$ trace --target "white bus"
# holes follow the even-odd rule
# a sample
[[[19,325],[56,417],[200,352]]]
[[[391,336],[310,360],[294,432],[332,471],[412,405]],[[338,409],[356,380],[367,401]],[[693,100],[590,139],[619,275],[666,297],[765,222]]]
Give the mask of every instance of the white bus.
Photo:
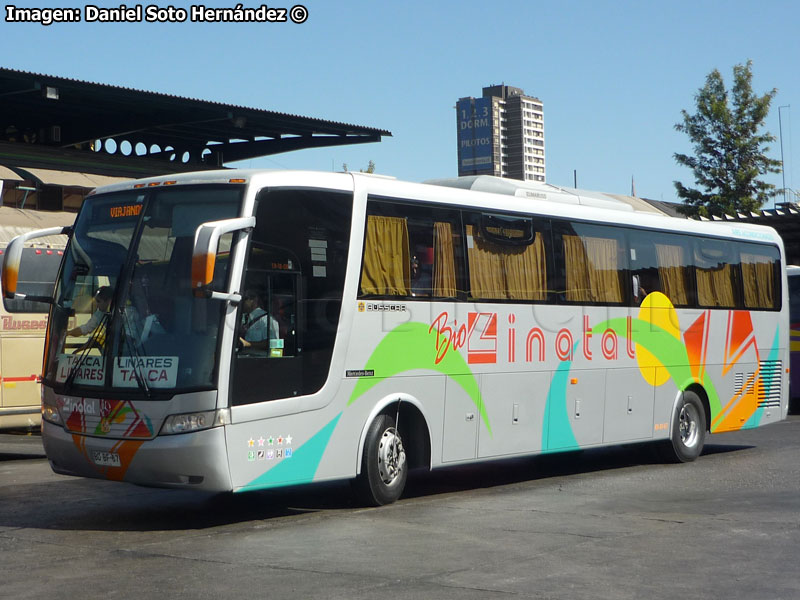
[[[418,184],[365,174],[271,171],[219,171],[148,179],[105,187],[86,199],[69,242],[56,288],[47,337],[42,400],[43,442],[52,467],[58,473],[123,481],[150,486],[236,492],[351,478],[364,503],[378,505],[400,498],[409,470],[634,442],[657,443],[671,461],[693,461],[702,451],[706,433],[746,429],[779,421],[787,416],[789,329],[784,250],[780,237],[770,228],[728,222],[706,223],[638,213],[606,197],[542,185],[481,178]]]
[[[17,282],[18,298],[4,298],[0,305],[0,430],[19,428],[31,429],[40,427],[41,399],[39,379],[41,373],[43,346],[49,308],[49,302],[67,238],[61,235],[35,239],[35,243],[25,244],[20,257],[25,278]],[[18,235],[52,226],[69,226],[74,221],[75,213],[35,211],[0,206],[0,263],[3,259],[8,243]]]

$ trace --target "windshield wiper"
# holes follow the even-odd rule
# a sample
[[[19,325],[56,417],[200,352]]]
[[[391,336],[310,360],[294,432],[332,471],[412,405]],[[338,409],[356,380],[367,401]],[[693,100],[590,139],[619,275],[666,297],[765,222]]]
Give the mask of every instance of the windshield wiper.
[[[120,332],[126,344],[134,362],[132,370],[135,378],[140,389],[143,390],[149,400],[152,396],[150,388],[144,375],[140,371],[142,363],[141,356],[137,348],[137,341],[134,335],[135,333],[132,322],[124,307],[119,310],[122,321],[122,331]]]
[[[110,313],[103,313],[98,325],[95,327],[86,343],[78,350],[79,354],[77,359],[73,366],[71,367],[64,384],[65,393],[69,393],[80,369],[90,355],[89,353],[92,348],[96,346],[102,350],[102,345],[98,341],[100,335],[103,331],[108,338],[108,325],[110,321]]]

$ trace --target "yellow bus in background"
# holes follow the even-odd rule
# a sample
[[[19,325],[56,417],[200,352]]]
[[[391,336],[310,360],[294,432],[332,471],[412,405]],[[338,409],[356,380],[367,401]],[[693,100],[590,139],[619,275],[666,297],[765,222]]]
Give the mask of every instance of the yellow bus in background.
[[[24,279],[17,283],[25,299],[4,299],[0,305],[0,429],[39,427],[41,422],[40,378],[44,340],[50,304],[30,298],[52,296],[53,287],[67,239],[63,234],[36,239],[23,249]],[[4,260],[6,245],[15,237],[30,231],[62,226],[72,226],[76,213],[35,211],[0,206],[0,261]]]

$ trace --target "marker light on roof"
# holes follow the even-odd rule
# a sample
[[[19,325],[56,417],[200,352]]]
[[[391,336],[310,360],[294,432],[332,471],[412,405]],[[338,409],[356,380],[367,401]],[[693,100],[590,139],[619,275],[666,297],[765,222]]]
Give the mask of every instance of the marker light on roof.
[[[231,179],[230,178],[229,183],[245,183],[246,180],[242,178],[236,178],[235,179]]]
[[[134,189],[137,189],[146,187],[145,184],[134,184]]]
[[[148,187],[153,187],[161,185],[161,182],[150,182],[148,185]]]

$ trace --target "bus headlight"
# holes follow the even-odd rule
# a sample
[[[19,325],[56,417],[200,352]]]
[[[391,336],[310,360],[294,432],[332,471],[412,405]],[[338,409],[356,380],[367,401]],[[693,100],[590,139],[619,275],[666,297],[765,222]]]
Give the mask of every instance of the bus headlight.
[[[63,421],[56,405],[50,404],[44,401],[43,398],[41,406],[41,414],[43,420],[53,424],[61,426],[63,425]]]
[[[206,411],[173,415],[167,417],[161,429],[160,435],[170,435],[193,432],[220,426],[224,425],[230,422],[229,415],[229,409],[217,409],[219,410]]]

